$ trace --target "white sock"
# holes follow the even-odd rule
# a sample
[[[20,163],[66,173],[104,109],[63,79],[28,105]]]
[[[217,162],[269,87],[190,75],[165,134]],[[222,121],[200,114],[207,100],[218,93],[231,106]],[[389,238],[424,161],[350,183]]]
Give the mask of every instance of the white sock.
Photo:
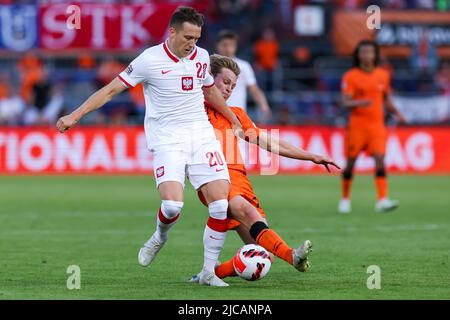
[[[227,228],[226,223],[228,204],[228,200],[222,199],[210,203],[208,207],[210,216],[207,224],[205,227],[203,239],[204,247],[204,261],[203,270],[210,272],[214,272],[215,266],[225,242]]]
[[[167,240],[168,232],[173,225],[175,224],[179,217],[181,210],[183,206],[183,202],[167,200],[163,200],[157,216],[157,223],[156,230],[154,234],[155,237],[158,242],[164,242]]]

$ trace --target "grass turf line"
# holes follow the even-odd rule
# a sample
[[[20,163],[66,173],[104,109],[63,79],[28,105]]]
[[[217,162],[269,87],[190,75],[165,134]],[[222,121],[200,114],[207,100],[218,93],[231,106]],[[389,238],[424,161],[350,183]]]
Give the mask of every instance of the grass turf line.
[[[151,177],[142,176],[14,177],[2,176],[0,182],[0,299],[450,299],[449,260],[450,219],[448,214],[450,206],[450,178],[435,176],[391,176],[389,180],[392,197],[400,200],[401,206],[397,211],[385,214],[374,214],[375,191],[372,176],[356,176],[353,187],[353,212],[349,215],[338,215],[336,210],[340,192],[340,182],[337,176],[278,176],[250,177],[267,215],[269,223],[291,246],[298,246],[305,239],[312,239],[315,251],[311,254],[312,269],[306,273],[300,273],[279,259],[275,261],[267,277],[261,281],[249,282],[237,278],[227,279],[231,286],[227,288],[212,288],[187,283],[188,278],[200,270],[203,258],[202,236],[208,210],[200,204],[192,187],[187,187],[182,217],[169,235],[169,241],[149,268],[142,268],[137,263],[137,252],[154,230],[157,209],[160,202]],[[74,264],[81,267],[81,290],[66,289],[67,267]],[[381,269],[381,290],[369,290],[366,286],[368,265],[378,265]],[[242,245],[235,232],[230,232],[220,259],[227,259]]]

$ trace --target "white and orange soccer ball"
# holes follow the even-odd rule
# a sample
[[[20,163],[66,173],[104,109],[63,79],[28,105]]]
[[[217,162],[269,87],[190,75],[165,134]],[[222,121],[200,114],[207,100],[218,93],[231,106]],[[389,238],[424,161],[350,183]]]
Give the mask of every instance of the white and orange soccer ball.
[[[253,244],[249,244],[240,248],[237,252],[233,259],[233,265],[236,273],[240,277],[246,280],[251,281],[259,280],[265,277],[269,271],[271,266],[272,260],[269,252],[264,248],[258,245]]]

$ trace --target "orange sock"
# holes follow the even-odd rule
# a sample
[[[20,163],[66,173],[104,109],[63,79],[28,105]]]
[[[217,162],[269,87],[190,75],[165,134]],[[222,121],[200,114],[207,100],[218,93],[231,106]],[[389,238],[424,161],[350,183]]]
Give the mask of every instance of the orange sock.
[[[385,177],[377,177],[376,176],[375,181],[377,192],[377,199],[379,200],[387,197],[387,188],[388,190],[387,182],[387,178]]]
[[[223,278],[232,276],[236,276],[236,273],[234,269],[233,263],[233,259],[231,259],[221,264],[215,268],[215,273],[217,276],[218,277],[222,279]]]
[[[292,253],[293,249],[288,246],[284,241],[274,230],[270,229],[263,229],[256,239],[257,244],[258,244],[265,248],[270,252],[292,265],[293,261]]]
[[[352,179],[348,179],[344,178],[342,180],[342,198],[347,199],[350,197],[350,193],[352,181]]]

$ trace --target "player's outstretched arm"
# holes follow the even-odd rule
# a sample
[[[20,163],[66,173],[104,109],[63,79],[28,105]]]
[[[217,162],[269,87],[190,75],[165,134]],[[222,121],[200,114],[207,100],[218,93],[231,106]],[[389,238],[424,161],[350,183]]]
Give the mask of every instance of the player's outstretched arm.
[[[330,172],[329,165],[336,167],[337,169],[341,169],[332,159],[326,156],[318,155],[292,145],[286,141],[277,138],[272,135],[270,135],[266,132],[260,130],[259,137],[257,140],[257,144],[264,149],[273,153],[279,154],[279,155],[290,158],[300,160],[312,161],[316,164],[324,165],[328,172]],[[250,142],[256,143],[256,140],[250,140]]]
[[[56,125],[59,132],[64,132],[72,127],[85,115],[101,107],[115,96],[126,89],[122,82],[117,77],[110,82],[110,83],[94,93],[78,108],[68,115],[62,117],[57,121]]]
[[[242,129],[242,125],[237,117],[227,105],[225,100],[220,92],[214,84],[212,86],[204,88],[203,89],[205,99],[212,107],[212,108],[216,110],[224,116],[232,125],[233,130],[236,135],[242,138],[244,137],[243,131]]]
[[[391,113],[395,115],[400,123],[405,123],[407,122],[405,118],[402,114],[395,106],[393,102],[390,94],[386,94],[385,97],[385,105],[387,110]]]

